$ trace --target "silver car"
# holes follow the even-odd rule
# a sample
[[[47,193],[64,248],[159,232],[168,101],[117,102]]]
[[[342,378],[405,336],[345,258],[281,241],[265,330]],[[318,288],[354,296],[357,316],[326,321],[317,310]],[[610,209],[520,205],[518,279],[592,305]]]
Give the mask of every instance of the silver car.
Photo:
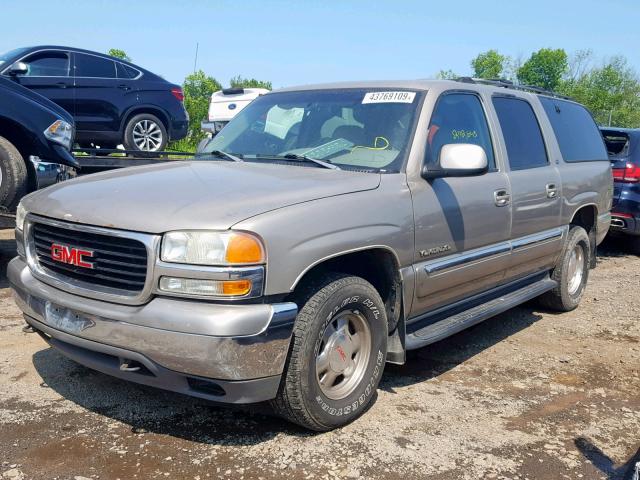
[[[577,307],[583,295],[590,267],[595,266],[595,248],[609,230],[612,184],[610,166],[600,133],[588,111],[579,104],[552,94],[468,79],[464,81],[409,81],[336,84],[286,89],[261,96],[239,113],[193,161],[167,163],[93,175],[60,184],[25,197],[19,209],[16,234],[20,253],[8,266],[8,276],[27,323],[55,348],[84,365],[121,378],[219,402],[246,403],[270,400],[279,414],[311,430],[324,431],[341,426],[358,417],[371,405],[386,362],[403,364],[406,351],[428,345],[537,296],[546,306],[563,312]]]

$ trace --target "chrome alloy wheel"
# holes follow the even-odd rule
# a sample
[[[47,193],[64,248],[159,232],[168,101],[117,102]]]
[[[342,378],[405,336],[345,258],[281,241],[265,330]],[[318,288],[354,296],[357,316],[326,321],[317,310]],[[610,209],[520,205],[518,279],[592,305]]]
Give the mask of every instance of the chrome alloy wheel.
[[[322,393],[332,400],[341,400],[353,392],[362,380],[366,372],[371,352],[371,333],[368,321],[363,314],[356,310],[347,310],[338,313],[326,326],[316,358],[316,375]]]
[[[137,148],[142,151],[157,151],[162,144],[163,136],[160,126],[151,120],[146,119],[138,122],[134,125],[132,133],[133,135],[133,141]]]
[[[576,244],[570,255],[567,274],[568,280],[568,293],[573,296],[579,289],[582,283],[584,272],[584,249],[580,244]]]

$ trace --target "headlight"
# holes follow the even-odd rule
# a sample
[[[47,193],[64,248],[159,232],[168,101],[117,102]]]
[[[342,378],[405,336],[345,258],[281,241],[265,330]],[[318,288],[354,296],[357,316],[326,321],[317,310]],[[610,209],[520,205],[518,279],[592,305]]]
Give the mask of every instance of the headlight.
[[[20,231],[24,230],[23,229],[25,219],[27,212],[23,206],[21,201],[17,206],[16,213],[16,229]]]
[[[63,146],[68,149],[71,149],[73,138],[73,127],[68,123],[62,120],[56,120],[52,125],[47,128],[44,132],[45,137],[51,141],[59,144]]]
[[[162,276],[159,282],[159,289],[162,291],[176,294],[221,297],[239,297],[244,296],[250,293],[252,289],[252,282],[246,279],[240,280],[226,280],[196,279]]]
[[[223,232],[203,231],[178,231],[166,233],[163,238],[161,252],[161,260],[166,262],[202,265],[246,265],[263,263],[265,259],[264,248],[261,241],[256,237],[248,233],[227,231]]]

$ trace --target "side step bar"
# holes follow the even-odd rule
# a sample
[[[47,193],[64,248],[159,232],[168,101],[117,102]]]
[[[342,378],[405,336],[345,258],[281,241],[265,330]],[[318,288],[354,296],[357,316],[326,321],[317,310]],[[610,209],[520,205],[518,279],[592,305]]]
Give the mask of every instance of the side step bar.
[[[412,333],[407,334],[405,344],[407,350],[417,349],[436,342],[461,331],[485,320],[534,298],[556,287],[556,281],[547,277],[520,289],[504,295],[425,327]]]

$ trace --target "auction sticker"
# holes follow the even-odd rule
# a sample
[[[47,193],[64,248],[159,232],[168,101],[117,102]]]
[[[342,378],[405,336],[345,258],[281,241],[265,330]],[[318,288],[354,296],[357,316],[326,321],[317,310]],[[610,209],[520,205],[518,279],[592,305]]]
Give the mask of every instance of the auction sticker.
[[[407,91],[383,91],[381,92],[367,92],[362,100],[362,104],[379,103],[413,103],[416,93]]]

